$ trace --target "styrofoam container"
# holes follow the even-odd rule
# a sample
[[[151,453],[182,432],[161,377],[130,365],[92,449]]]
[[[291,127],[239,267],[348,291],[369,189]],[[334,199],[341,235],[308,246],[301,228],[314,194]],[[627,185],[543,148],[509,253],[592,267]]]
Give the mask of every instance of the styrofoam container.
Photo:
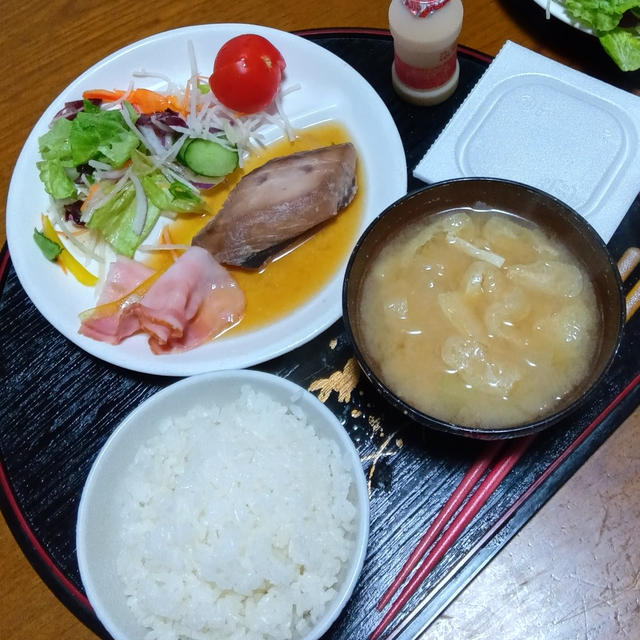
[[[520,182],[547,192],[572,207],[594,227],[604,241],[608,241],[638,194],[640,187],[640,98],[511,42],[507,42],[413,171],[414,176],[428,183],[463,177],[492,177]]]

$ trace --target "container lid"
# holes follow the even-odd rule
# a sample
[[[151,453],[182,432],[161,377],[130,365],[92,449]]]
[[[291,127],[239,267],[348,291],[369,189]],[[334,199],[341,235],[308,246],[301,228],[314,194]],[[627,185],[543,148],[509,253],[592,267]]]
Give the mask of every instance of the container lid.
[[[586,219],[607,242],[637,196],[640,183],[640,98],[634,95],[508,41],[413,171],[415,177],[429,183],[456,177],[494,177],[518,181],[546,191],[568,204]]]
[[[414,16],[422,18],[440,9],[450,1],[448,0],[402,0],[404,5]]]

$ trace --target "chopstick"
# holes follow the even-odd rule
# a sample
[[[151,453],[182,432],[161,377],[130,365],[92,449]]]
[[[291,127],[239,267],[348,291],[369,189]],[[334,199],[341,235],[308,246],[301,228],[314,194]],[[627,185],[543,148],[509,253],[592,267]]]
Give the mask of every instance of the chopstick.
[[[369,636],[369,640],[376,640],[384,631],[411,597],[415,593],[426,577],[448,550],[492,494],[495,489],[518,461],[536,437],[532,435],[513,441],[505,453],[487,475],[461,511],[424,559],[422,563],[406,585],[385,615]]]
[[[469,469],[426,532],[417,545],[377,605],[377,609],[381,611],[391,599],[396,591],[416,565],[467,496],[501,449],[504,443],[500,441],[494,441],[487,446],[483,454]]]
[[[629,247],[624,253],[617,264],[623,282],[625,282],[634,270],[640,263],[640,248],[634,247]],[[640,306],[640,281],[639,279],[626,295],[626,321],[628,322]]]
[[[625,281],[633,271],[640,263],[640,248],[636,247],[628,247],[618,261],[617,266],[623,281]]]

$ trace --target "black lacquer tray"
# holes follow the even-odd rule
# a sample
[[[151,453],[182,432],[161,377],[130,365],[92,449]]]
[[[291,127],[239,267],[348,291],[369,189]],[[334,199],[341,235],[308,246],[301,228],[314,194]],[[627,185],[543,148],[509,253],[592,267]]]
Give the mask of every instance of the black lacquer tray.
[[[33,306],[18,281],[5,246],[0,261],[0,507],[12,531],[28,559],[58,598],[101,638],[110,639],[90,608],[80,581],[75,552],[75,519],[81,491],[93,460],[110,433],[135,406],[174,379],[142,375],[113,367],[86,354],[53,329]],[[347,607],[325,638],[356,640],[367,637],[380,618],[375,605],[433,518],[484,447],[484,443],[428,431],[387,407],[362,375],[354,389],[350,386],[358,372],[340,320],[313,341],[258,368],[289,378],[315,392],[341,419],[359,450],[370,485],[371,527],[369,548],[361,579]],[[536,437],[535,441],[403,611],[401,624],[393,637],[412,638],[423,629],[640,403],[640,317],[638,313],[627,325],[622,345],[612,368],[586,409]],[[389,34],[379,31],[330,31],[302,33],[338,55],[362,73],[385,101],[399,129],[411,171],[492,60],[484,54],[460,47],[461,82],[454,96],[442,105],[428,109],[413,107],[399,100],[391,89],[389,72],[393,53]],[[609,244],[615,259],[640,238],[640,198],[636,200]],[[423,186],[417,179],[409,178],[409,191]]]

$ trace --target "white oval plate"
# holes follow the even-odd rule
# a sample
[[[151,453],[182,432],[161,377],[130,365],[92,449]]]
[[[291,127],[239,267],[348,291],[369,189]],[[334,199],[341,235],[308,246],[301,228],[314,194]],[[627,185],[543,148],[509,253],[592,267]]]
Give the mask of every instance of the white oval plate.
[[[95,306],[95,292],[63,274],[58,266],[45,260],[32,239],[33,229],[39,226],[39,216],[49,207],[49,199],[40,182],[36,167],[39,157],[37,140],[47,129],[53,117],[67,101],[78,99],[84,90],[98,88],[126,88],[133,72],[143,70],[163,73],[177,83],[186,83],[190,72],[188,42],[193,44],[199,73],[207,74],[212,67],[215,54],[225,41],[240,33],[256,33],[267,38],[282,52],[287,64],[283,87],[300,84],[300,89],[286,95],[282,104],[295,128],[336,119],[344,125],[357,149],[363,168],[365,201],[360,233],[375,216],[407,191],[407,169],[403,145],[392,117],[377,93],[353,68],[334,54],[300,36],[261,26],[241,24],[212,24],[182,28],[158,34],[132,44],[112,54],[83,73],[62,92],[43,114],[28,137],[16,164],[9,189],[6,212],[7,237],[11,259],[22,286],[42,315],[61,333],[85,351],[109,363],[140,372],[174,376],[183,376],[217,370],[249,367],[290,351],[315,337],[341,316],[341,289],[347,258],[332,280],[308,302],[273,324],[241,335],[224,336],[197,348],[180,354],[152,355],[144,335],[136,335],[115,346],[80,336],[78,313]]]

